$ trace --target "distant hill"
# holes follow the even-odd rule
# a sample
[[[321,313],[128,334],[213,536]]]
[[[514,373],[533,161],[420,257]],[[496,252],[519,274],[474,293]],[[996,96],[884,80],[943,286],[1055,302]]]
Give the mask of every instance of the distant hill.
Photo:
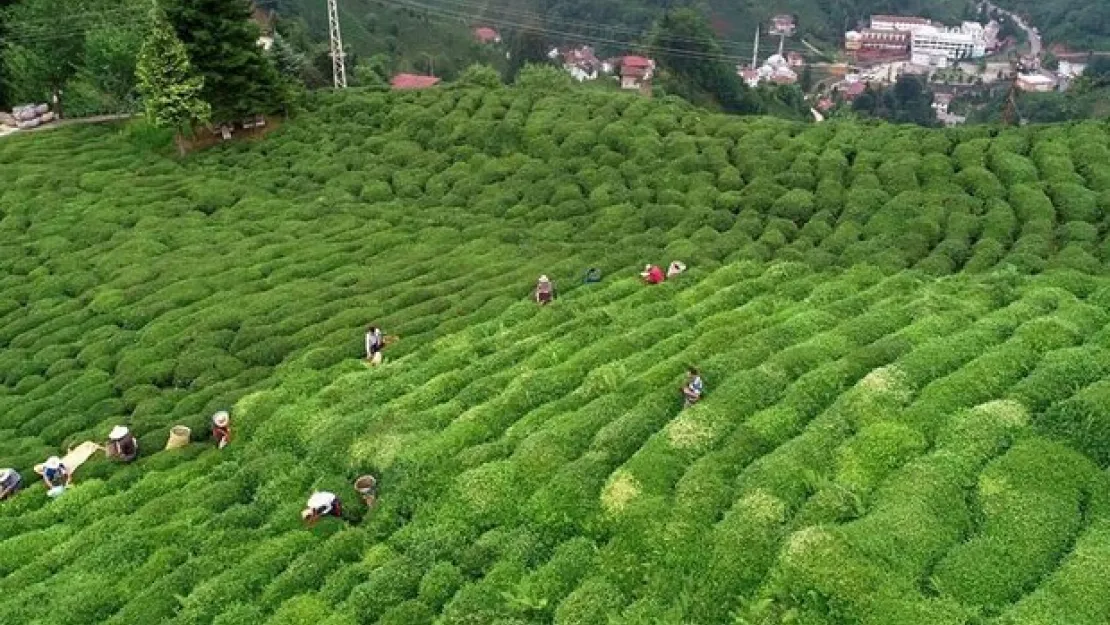
[[[1072,50],[1110,50],[1110,3],[1105,0],[1001,0],[998,4],[1030,18],[1033,25],[1039,28],[1047,43],[1063,45]]]

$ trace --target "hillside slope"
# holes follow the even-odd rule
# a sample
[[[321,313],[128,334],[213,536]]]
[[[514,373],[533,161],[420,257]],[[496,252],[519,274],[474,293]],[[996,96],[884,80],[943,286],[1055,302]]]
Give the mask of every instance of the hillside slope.
[[[70,128],[0,141],[0,463],[29,475],[33,463],[125,421],[140,435],[142,458],[128,467],[94,459],[80,469],[74,489],[49,502],[40,483],[0,505],[0,623],[228,625],[494,623],[653,623],[1102,624],[1110,617],[1110,278],[1110,133],[1102,124],[940,131],[882,125],[802,124],[708,114],[680,103],[583,91],[552,95],[505,89],[331,94],[264,142],[222,146],[179,162],[150,153],[129,133],[107,128]],[[351,518],[303,530],[297,513],[314,487],[339,492]],[[379,370],[360,364],[362,328],[374,321],[399,338]],[[236,440],[221,452],[205,441],[208,415],[231,406]],[[700,365],[709,389],[702,403],[684,412],[677,389],[689,364]],[[678,258],[691,270],[655,288],[638,283],[639,266]],[[367,470],[381,477],[380,505],[367,513],[348,484]],[[526,298],[540,272],[556,279],[561,297],[542,310]],[[170,424],[192,426],[196,443],[181,451],[161,451]],[[580,284],[587,267],[603,269],[602,283]]]

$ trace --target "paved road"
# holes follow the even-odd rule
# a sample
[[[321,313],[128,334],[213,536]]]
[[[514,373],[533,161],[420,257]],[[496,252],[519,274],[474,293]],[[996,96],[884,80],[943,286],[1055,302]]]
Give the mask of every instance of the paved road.
[[[29,132],[35,132],[72,125],[81,124],[86,124],[105,123],[127,119],[132,116],[128,114],[120,114],[118,115],[107,115],[77,118],[68,118],[38,126],[30,129],[11,129],[7,131],[0,131],[0,137]]]
[[[1043,50],[1043,42],[1037,30],[1016,14],[999,7],[988,1],[983,3],[992,10],[997,11],[1009,16],[1026,34],[1029,41],[1031,55],[1035,57],[1039,57]]]

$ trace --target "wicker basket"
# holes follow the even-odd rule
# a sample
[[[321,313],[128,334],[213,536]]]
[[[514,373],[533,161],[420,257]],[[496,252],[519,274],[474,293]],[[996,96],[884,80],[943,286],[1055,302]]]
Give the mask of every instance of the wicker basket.
[[[185,426],[178,425],[171,428],[170,435],[165,448],[168,450],[182,448],[189,444],[191,437],[191,429]]]

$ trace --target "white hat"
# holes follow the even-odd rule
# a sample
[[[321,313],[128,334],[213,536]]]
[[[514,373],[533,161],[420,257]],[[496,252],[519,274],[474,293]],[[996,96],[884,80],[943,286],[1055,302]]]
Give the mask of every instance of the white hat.
[[[301,513],[301,518],[307,520],[313,514],[313,510],[309,508],[305,508]]]
[[[549,280],[547,276],[545,275],[541,275],[539,278],[539,282],[549,282]]]
[[[12,469],[5,468],[5,469],[0,470],[0,483],[7,481],[13,473]]]
[[[125,426],[115,426],[109,434],[109,440],[113,441],[117,441],[121,440],[128,435],[129,431]]]
[[[45,463],[45,467],[49,469],[58,469],[61,465],[61,461],[59,457],[55,456],[52,456],[47,459]]]
[[[229,413],[226,411],[218,411],[213,415],[212,420],[216,426],[223,427],[227,425],[229,421]]]
[[[645,265],[645,271],[650,270],[652,266],[649,262],[648,264]]]

